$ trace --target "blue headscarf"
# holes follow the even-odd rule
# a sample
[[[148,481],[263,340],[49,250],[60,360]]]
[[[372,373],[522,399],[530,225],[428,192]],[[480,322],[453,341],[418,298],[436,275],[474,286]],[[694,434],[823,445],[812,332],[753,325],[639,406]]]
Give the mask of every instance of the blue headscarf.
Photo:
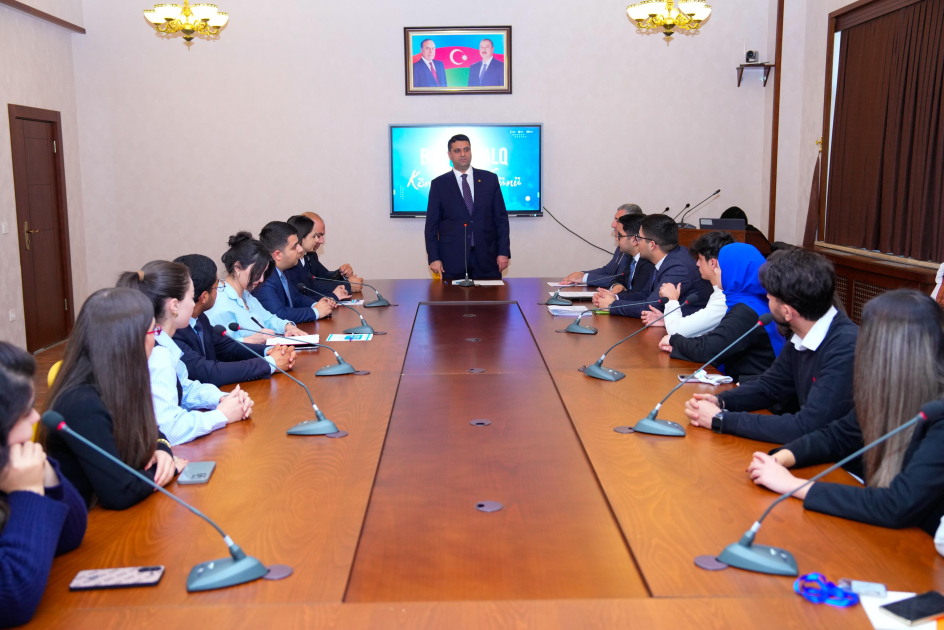
[[[736,304],[742,303],[754,310],[759,317],[770,312],[766,291],[761,284],[759,278],[759,270],[766,260],[754,246],[743,243],[733,243],[723,247],[720,251],[718,261],[721,271],[722,286],[728,310]],[[777,357],[786,341],[777,328],[776,322],[771,321],[765,328],[774,352]]]

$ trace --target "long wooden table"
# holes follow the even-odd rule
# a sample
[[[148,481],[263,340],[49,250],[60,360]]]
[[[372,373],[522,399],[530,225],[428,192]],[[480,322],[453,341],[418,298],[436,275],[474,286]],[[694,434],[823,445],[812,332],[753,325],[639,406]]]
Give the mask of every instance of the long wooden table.
[[[617,384],[595,380],[577,372],[620,338],[639,328],[639,321],[612,316],[592,316],[598,336],[560,334],[568,320],[552,317],[542,305],[549,292],[543,279],[509,279],[505,286],[462,288],[429,281],[376,281],[394,308],[361,309],[370,324],[388,335],[335,348],[366,376],[314,377],[315,370],[335,359],[325,351],[300,353],[294,375],[308,384],[320,408],[350,435],[341,439],[286,436],[287,428],[313,415],[304,391],[282,375],[242,385],[256,401],[253,417],[174,450],[192,461],[216,460],[217,469],[210,484],[169,488],[217,521],[244,550],[267,564],[289,564],[295,573],[283,581],[258,581],[225,590],[187,594],[185,580],[194,564],[227,555],[218,533],[176,504],[157,495],[122,513],[93,509],[83,546],[55,561],[46,592],[32,626],[46,628],[206,627],[255,628],[523,627],[527,628],[680,627],[870,627],[861,609],[840,610],[810,604],[793,593],[791,579],[731,570],[709,573],[694,566],[694,556],[716,553],[741,536],[776,496],[752,483],[744,472],[752,453],[771,446],[691,427],[684,439],[614,433],[613,427],[638,421],[692,366],[657,351],[662,329],[647,330],[614,351],[605,363],[628,374]],[[801,571],[887,583],[890,590],[944,590],[944,564],[927,535],[919,530],[886,530],[805,511],[797,500],[781,504],[765,522],[757,541],[785,547],[796,555]],[[166,574],[158,587],[70,593],[67,586],[79,569],[165,564]],[[686,385],[661,409],[660,416],[687,424],[680,409],[694,391],[716,391],[705,385]],[[357,323],[354,313],[340,308],[331,319],[304,327],[325,337]],[[499,512],[481,513],[474,505],[487,500],[504,504]],[[488,427],[470,425],[473,419],[490,419]],[[852,483],[841,471],[829,480]]]

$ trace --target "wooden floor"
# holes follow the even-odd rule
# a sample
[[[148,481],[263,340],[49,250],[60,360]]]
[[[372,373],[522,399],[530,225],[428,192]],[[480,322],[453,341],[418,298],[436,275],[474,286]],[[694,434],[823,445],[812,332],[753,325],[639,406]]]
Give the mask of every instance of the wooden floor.
[[[174,450],[192,461],[216,461],[218,467],[209,485],[169,487],[219,523],[244,550],[267,564],[289,564],[295,573],[283,582],[262,580],[224,590],[188,595],[185,576],[195,564],[226,555],[225,547],[214,530],[169,500],[157,495],[122,513],[93,509],[84,545],[55,561],[45,596],[31,628],[215,627],[236,628],[681,628],[869,628],[864,612],[811,605],[793,593],[792,579],[729,570],[709,574],[694,566],[694,556],[717,553],[744,533],[775,497],[749,481],[744,471],[753,452],[771,446],[690,427],[684,439],[614,433],[614,426],[636,423],[692,366],[657,351],[661,330],[646,331],[612,352],[605,364],[628,374],[617,384],[595,380],[576,371],[640,325],[636,319],[593,316],[598,336],[557,333],[568,323],[537,304],[547,298],[548,286],[538,279],[513,279],[501,287],[462,288],[424,281],[378,281],[378,289],[399,306],[362,310],[369,323],[388,334],[367,342],[338,344],[336,349],[367,376],[315,377],[314,370],[334,360],[327,352],[300,353],[294,375],[309,385],[320,409],[350,435],[342,439],[286,436],[286,429],[313,416],[305,391],[283,376],[243,385],[256,402],[253,417]],[[801,571],[887,583],[890,590],[923,591],[944,588],[944,564],[927,535],[918,530],[886,530],[805,511],[799,501],[787,501],[766,520],[757,542],[785,547],[796,555]],[[167,573],[157,588],[70,593],[67,586],[79,569],[164,564]],[[719,390],[691,383],[667,401],[659,415],[686,424],[681,406],[693,392]],[[332,319],[304,326],[324,336],[357,323],[355,314],[342,309]],[[481,501],[500,501],[504,509],[485,514],[474,507]],[[831,482],[854,483],[842,472],[830,475]],[[477,418],[492,422],[483,428],[468,423]]]

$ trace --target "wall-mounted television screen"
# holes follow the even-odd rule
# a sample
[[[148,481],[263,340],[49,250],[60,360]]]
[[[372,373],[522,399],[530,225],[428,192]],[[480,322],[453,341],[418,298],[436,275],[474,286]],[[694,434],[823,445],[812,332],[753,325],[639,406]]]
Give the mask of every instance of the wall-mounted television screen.
[[[463,134],[470,138],[473,168],[488,170],[498,175],[507,212],[514,216],[542,216],[541,189],[541,168],[542,124],[455,124],[451,125],[390,125],[390,153],[392,196],[390,217],[422,217],[426,214],[430,184],[433,179],[451,170],[447,147],[448,140],[454,135]]]

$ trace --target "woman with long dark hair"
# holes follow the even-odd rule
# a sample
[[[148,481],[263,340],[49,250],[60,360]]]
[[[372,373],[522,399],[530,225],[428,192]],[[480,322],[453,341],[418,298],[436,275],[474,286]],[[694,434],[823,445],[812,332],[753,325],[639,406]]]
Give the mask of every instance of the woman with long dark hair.
[[[772,455],[757,452],[747,471],[755,482],[781,494],[797,488],[806,481],[795,477],[786,469],[837,461],[896,428],[916,415],[924,403],[944,396],[944,312],[931,298],[913,290],[892,290],[873,299],[865,306],[855,354],[854,375],[854,409],[848,415],[785,445]],[[923,422],[892,437],[863,455],[865,487],[818,482],[794,493],[808,509],[889,528],[919,526],[933,536],[944,515],[944,420],[933,423]]]
[[[98,290],[83,305],[68,343],[62,365],[50,390],[47,407],[60,413],[73,430],[160,485],[166,485],[186,464],[185,460],[175,461],[169,442],[157,425],[152,404],[148,360],[154,346],[155,326],[151,303],[141,292],[120,288]],[[59,461],[63,473],[78,490],[89,507],[96,502],[106,509],[123,510],[136,504],[154,493],[152,487],[104,460],[101,455],[72,437],[57,432],[47,433],[41,428],[40,435],[49,453]]]
[[[77,491],[59,471],[57,462],[45,454],[40,444],[32,442],[33,428],[40,417],[33,407],[35,399],[33,380],[37,366],[32,356],[9,343],[0,341],[0,614],[0,628],[25,624],[32,618],[45,589],[54,556],[70,551],[78,547],[84,537],[87,521],[86,507]]]
[[[220,286],[215,304],[206,314],[212,325],[228,327],[230,323],[236,323],[245,328],[263,331],[255,334],[247,331],[232,331],[227,334],[245,343],[264,343],[271,334],[296,336],[304,334],[290,321],[281,319],[264,308],[251,292],[274,271],[274,263],[265,247],[248,232],[242,231],[228,239],[229,250],[221,256],[227,274]]]
[[[194,307],[194,288],[186,265],[164,261],[152,261],[136,272],[125,272],[119,277],[118,286],[138,290],[149,299],[156,324],[155,345],[148,360],[152,400],[158,426],[167,437],[171,445],[181,444],[249,417],[253,403],[246,393],[237,386],[230,394],[225,394],[213,385],[191,380],[185,365],[181,360],[182,352],[172,338],[177,329],[188,326]],[[204,413],[198,409],[211,409]]]

